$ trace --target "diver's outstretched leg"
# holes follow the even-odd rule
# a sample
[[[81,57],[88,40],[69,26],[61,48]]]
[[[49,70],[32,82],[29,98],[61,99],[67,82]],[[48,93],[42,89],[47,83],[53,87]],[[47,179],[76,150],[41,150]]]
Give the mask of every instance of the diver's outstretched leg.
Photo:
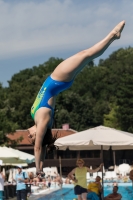
[[[120,38],[122,30],[123,30],[125,23],[125,21],[122,21],[102,40],[90,48],[82,51],[70,57],[59,64],[51,75],[54,80],[63,81],[71,81],[83,68],[87,63],[94,59],[103,54],[103,53],[113,41]]]

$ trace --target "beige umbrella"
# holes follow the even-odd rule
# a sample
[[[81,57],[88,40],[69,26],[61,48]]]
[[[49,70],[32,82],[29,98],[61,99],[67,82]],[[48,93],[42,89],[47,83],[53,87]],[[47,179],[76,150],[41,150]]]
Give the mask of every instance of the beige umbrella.
[[[15,153],[10,152],[2,147],[0,147],[0,159],[4,162],[5,161],[9,161],[7,162],[11,161],[9,162],[14,161],[20,160],[19,159],[18,155],[14,154]]]
[[[1,165],[3,166],[15,166],[20,165],[24,167],[28,166],[28,164],[19,160],[15,163],[13,163],[9,162],[11,163],[5,162]]]
[[[35,162],[35,156],[21,151],[11,148],[5,147],[2,148],[17,155],[21,161],[22,160],[23,162],[30,163]]]
[[[101,149],[101,145],[103,148],[103,150],[108,150],[110,147],[111,146],[113,151],[114,150],[129,149],[133,149],[133,134],[131,133],[126,132],[122,131],[116,129],[103,126],[97,126],[99,127],[92,128],[84,131],[78,132],[72,135],[66,136],[64,140],[64,137],[60,138],[55,141],[55,144],[60,150],[64,150],[68,148],[71,150],[94,150]],[[115,164],[115,151],[113,152],[114,158],[114,166]]]
[[[34,162],[35,158],[33,155],[25,153],[26,152],[22,152],[11,148],[5,147],[0,147],[0,159],[3,161],[2,165],[5,166],[11,165],[12,166],[22,165],[23,166],[28,166],[27,162],[28,163],[30,163]]]
[[[67,136],[60,138],[55,141],[55,145],[59,147],[60,150],[64,150],[68,148],[71,150],[92,150],[101,149],[101,145],[103,146],[103,150],[108,150],[111,145],[113,150],[122,149],[132,149],[133,147],[133,134],[126,132],[125,132],[111,128],[102,126],[97,126],[99,127],[92,128],[84,131],[78,132],[74,134]]]
[[[25,162],[18,157],[20,156],[15,153],[11,152],[8,148],[2,147],[0,147],[0,160],[4,161],[3,162],[3,164],[10,163],[10,165],[14,163],[18,163],[16,164],[20,163],[24,163]]]

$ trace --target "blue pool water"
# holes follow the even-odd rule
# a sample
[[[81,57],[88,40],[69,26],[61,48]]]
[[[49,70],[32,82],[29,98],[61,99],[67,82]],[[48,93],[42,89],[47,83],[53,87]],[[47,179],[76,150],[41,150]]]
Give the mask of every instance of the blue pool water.
[[[52,192],[44,197],[39,198],[38,200],[49,200],[47,199],[52,200],[72,200],[76,198],[76,194],[75,196],[73,188],[72,186],[67,187],[66,185],[66,187],[53,192]],[[133,200],[133,188],[130,183],[130,185],[119,185],[119,187],[118,194],[119,192],[122,196],[122,200]],[[104,197],[111,193],[113,188],[114,187],[105,185],[104,188]]]

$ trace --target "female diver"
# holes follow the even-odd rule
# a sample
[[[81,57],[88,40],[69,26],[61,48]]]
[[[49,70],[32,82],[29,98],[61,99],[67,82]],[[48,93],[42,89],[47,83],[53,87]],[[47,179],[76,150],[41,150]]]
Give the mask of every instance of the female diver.
[[[103,53],[113,41],[120,38],[122,30],[123,30],[125,23],[125,21],[121,21],[105,38],[90,48],[82,51],[70,57],[62,62],[58,65],[50,76],[46,79],[41,88],[31,109],[31,113],[33,120],[34,118],[35,126],[32,127],[28,129],[29,133],[29,136],[34,143],[34,152],[35,156],[36,170],[37,174],[41,174],[45,151],[44,150],[46,145],[49,145],[55,142],[52,140],[51,131],[53,121],[54,111],[56,96],[61,92],[69,88],[73,83],[74,79],[79,72],[85,67],[85,65],[94,59],[103,54]]]

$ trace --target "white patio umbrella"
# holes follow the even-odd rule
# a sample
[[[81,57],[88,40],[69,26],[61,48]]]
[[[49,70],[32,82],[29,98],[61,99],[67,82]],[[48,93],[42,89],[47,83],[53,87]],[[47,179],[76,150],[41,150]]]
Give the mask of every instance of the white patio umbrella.
[[[13,153],[19,156],[19,159],[25,161],[23,162],[30,163],[35,162],[35,156],[21,151],[11,148],[5,147],[3,147],[3,148],[8,150]]]
[[[8,147],[7,149],[3,147],[0,147],[0,160],[4,161],[3,162],[2,166],[5,162],[6,165],[6,163],[10,163],[11,164],[20,162],[23,163],[24,161],[20,159],[18,155],[10,151],[9,151]]]
[[[84,131],[78,132],[72,135],[67,136],[60,138],[55,141],[55,145],[59,147],[60,150],[64,150],[68,148],[71,150],[92,150],[101,149],[101,145],[103,146],[103,150],[108,150],[111,145],[113,150],[122,149],[132,149],[133,147],[133,134],[126,132],[125,132],[111,128],[102,126],[97,126],[99,127],[92,128]]]
[[[26,162],[22,160],[18,157],[20,156],[15,153],[11,152],[8,148],[0,147],[0,160],[2,160],[2,166],[13,165],[13,164],[16,165],[25,163]]]
[[[13,166],[21,165],[23,167],[27,167],[28,165],[28,164],[21,160],[17,160],[16,163],[13,163],[9,162],[8,164],[8,161],[6,161],[1,165],[4,166],[10,166],[8,165]]]
[[[111,146],[113,151],[114,150],[131,149],[133,149],[133,134],[131,133],[126,132],[103,126],[97,126],[99,127],[92,128],[84,131],[78,132],[72,135],[67,136],[60,138],[55,141],[55,145],[58,146],[59,150],[65,150],[68,148],[71,150],[94,150],[101,149],[101,145],[103,148],[103,150],[108,150],[110,147]],[[115,164],[115,150],[113,154],[114,156],[114,166]]]
[[[8,165],[15,166],[19,165],[26,166],[28,165],[26,164],[30,162],[25,158],[21,156],[22,157],[18,157],[20,156],[19,152],[18,154],[17,151],[12,151],[11,148],[4,147],[0,147],[0,158],[2,161],[2,166],[10,166]]]

